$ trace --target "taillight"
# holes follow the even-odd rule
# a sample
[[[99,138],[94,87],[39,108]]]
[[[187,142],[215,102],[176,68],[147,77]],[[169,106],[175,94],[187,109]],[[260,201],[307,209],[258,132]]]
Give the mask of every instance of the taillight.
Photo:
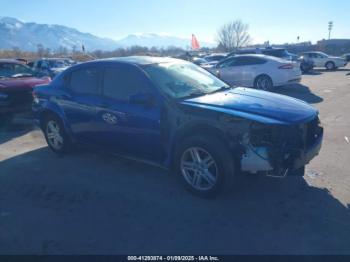
[[[39,103],[39,99],[36,93],[35,92],[35,91],[32,92],[33,102],[35,103]]]
[[[279,69],[293,69],[293,65],[291,64],[284,64],[280,66],[279,65]]]

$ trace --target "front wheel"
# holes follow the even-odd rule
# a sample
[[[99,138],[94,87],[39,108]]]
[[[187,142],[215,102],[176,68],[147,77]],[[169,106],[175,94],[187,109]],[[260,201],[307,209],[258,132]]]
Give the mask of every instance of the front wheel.
[[[234,161],[232,155],[227,148],[225,144],[215,137],[200,136],[198,137],[190,137],[179,144],[175,158],[175,165],[176,171],[183,183],[190,192],[203,197],[213,197],[224,191],[226,191],[232,187],[235,170],[234,169]]]
[[[325,66],[327,70],[334,70],[335,68],[335,66],[334,62],[327,62]]]
[[[254,82],[254,88],[257,89],[261,90],[268,91],[272,90],[273,86],[273,84],[272,80],[269,76],[265,75],[261,75],[256,78]]]
[[[70,142],[65,130],[62,122],[58,117],[53,115],[48,115],[50,116],[47,116],[43,125],[43,129],[48,146],[56,153],[61,154],[61,153],[65,153],[69,150],[70,146]]]

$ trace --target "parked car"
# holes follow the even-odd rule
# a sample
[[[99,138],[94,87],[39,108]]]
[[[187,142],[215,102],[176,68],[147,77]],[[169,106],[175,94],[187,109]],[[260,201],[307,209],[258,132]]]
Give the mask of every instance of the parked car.
[[[228,57],[236,55],[251,54],[261,54],[269,56],[277,57],[283,59],[291,61],[297,61],[298,57],[298,56],[287,51],[286,49],[282,48],[273,48],[270,47],[266,48],[251,48],[241,49],[233,52],[228,55]]]
[[[90,145],[121,155],[174,170],[179,177],[190,191],[202,196],[212,196],[230,188],[241,171],[281,177],[288,175],[303,175],[305,165],[318,154],[322,143],[323,130],[319,122],[318,111],[305,102],[285,96],[257,90],[242,88],[232,88],[205,70],[189,62],[168,58],[142,57],[128,57],[88,62],[71,67],[55,78],[50,85],[35,87],[33,109],[36,121],[43,131],[49,147],[55,152],[61,154],[68,152],[74,144]]]
[[[269,56],[261,55],[256,55],[239,55],[227,58],[211,68],[207,68],[208,70],[230,85],[235,86],[240,86],[251,87],[268,91],[273,89],[273,87],[296,83],[300,82],[301,78],[301,72],[298,63],[293,62]]]
[[[340,67],[344,67],[348,64],[347,63],[345,59],[340,57],[330,56],[322,52],[305,52],[301,55],[305,58],[303,59],[311,60],[314,64],[315,67],[324,67],[328,70],[332,70],[336,69]]]
[[[313,61],[309,59],[305,59],[304,56],[300,56],[298,59],[298,60],[300,63],[300,68],[302,72],[303,73],[307,73],[313,70],[314,68],[314,63]]]
[[[57,75],[76,63],[74,60],[67,58],[44,58],[46,59],[41,59],[34,61],[32,68],[38,74],[49,76],[53,78]]]
[[[11,120],[14,114],[19,113],[27,112],[31,112],[32,96],[32,88],[39,84],[47,84],[50,82],[50,78],[46,77],[42,78],[35,77],[34,72],[28,67],[21,62],[14,60],[10,60],[0,59],[0,124],[5,120]]]
[[[227,58],[227,54],[223,53],[214,53],[212,54],[204,57],[204,59],[209,63],[217,63],[221,61],[226,58]]]
[[[193,59],[192,57],[192,62],[197,65],[200,65],[208,63],[207,62],[204,58],[194,57]]]
[[[350,62],[350,53],[346,54],[345,53],[342,57],[346,60],[344,61]]]
[[[313,70],[314,66],[313,62],[299,57],[295,54],[291,53],[285,49],[283,48],[266,48],[260,49],[262,48],[250,49],[252,48],[248,49],[242,49],[232,53],[228,56],[231,56],[239,54],[262,54],[279,58],[287,60],[296,62],[300,64],[300,69],[302,73],[306,73],[312,70]]]

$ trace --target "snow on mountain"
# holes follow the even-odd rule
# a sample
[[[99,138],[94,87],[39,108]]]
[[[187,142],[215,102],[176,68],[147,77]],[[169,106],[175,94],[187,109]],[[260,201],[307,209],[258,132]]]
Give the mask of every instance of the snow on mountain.
[[[133,46],[141,46],[150,48],[155,47],[159,48],[178,47],[186,49],[190,47],[190,39],[182,38],[165,34],[146,33],[136,34],[131,34],[124,38],[117,41],[106,38],[98,37],[88,33],[83,33],[73,28],[59,25],[52,25],[32,23],[27,23],[11,17],[0,17],[0,49],[11,49],[18,46],[21,50],[36,51],[39,44],[52,50],[56,50],[62,47],[71,50],[74,48],[80,50],[83,43],[87,51],[100,50],[113,50],[121,47],[125,48]],[[200,41],[201,46],[206,47],[213,47],[215,44],[202,42]]]
[[[116,42],[110,39],[100,38],[88,33],[82,33],[75,29],[59,25],[52,25],[32,23],[26,23],[14,18],[8,17],[0,17],[0,49],[10,49],[16,47],[18,47],[23,50],[33,51],[37,50],[37,45],[42,44],[45,48],[49,48],[55,50],[61,47],[71,50],[73,48],[80,49],[83,43],[89,50],[101,49],[104,50],[112,50],[117,48],[118,46]]]
[[[166,34],[146,33],[142,33],[140,34],[132,34],[118,41],[118,45],[124,47],[133,46],[137,45],[140,46],[144,46],[149,48],[153,47],[166,48],[170,46],[180,47],[185,49],[190,48],[191,43],[191,39],[177,37]],[[202,47],[212,47],[215,45],[212,43],[200,42]]]

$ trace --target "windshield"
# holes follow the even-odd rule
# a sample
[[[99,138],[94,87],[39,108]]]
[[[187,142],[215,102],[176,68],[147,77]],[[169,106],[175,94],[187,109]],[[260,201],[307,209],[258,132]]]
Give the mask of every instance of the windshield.
[[[328,55],[322,52],[317,53],[326,58],[329,57]]]
[[[184,62],[176,62],[172,63],[163,63],[155,65],[148,65],[144,67],[144,69],[156,86],[169,96],[173,98],[187,98],[195,96],[199,96],[225,89],[230,87],[226,84],[205,70],[196,65]]]
[[[74,65],[74,61],[66,59],[61,59],[63,60],[50,60],[49,63],[50,68],[62,68],[67,67],[73,65]]]
[[[0,63],[0,78],[8,78],[25,77],[29,77],[34,75],[32,69],[27,66],[21,64],[13,63]]]

